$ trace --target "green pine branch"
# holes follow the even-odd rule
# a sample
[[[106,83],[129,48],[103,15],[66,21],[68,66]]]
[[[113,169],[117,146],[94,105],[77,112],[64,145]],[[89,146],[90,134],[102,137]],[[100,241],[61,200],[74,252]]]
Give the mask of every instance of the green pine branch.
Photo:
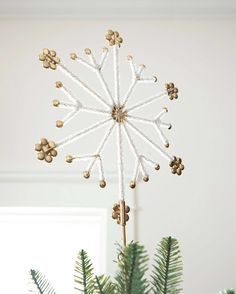
[[[81,250],[78,255],[77,258],[75,266],[75,281],[76,285],[75,289],[85,294],[93,294],[94,292],[94,287],[93,270],[91,261],[87,253],[83,250]]]
[[[95,289],[95,293],[98,294],[113,294],[115,290],[115,286],[114,285],[110,280],[110,278],[103,275],[99,276],[95,276],[95,283],[94,281]]]
[[[143,246],[138,243],[132,242],[124,248],[120,247],[119,252],[118,270],[115,279],[115,283],[111,282],[110,278],[103,275],[101,276],[94,276],[92,263],[87,253],[82,249],[78,254],[75,266],[75,281],[76,285],[75,289],[84,294],[170,294],[178,294],[182,291],[179,286],[182,280],[182,264],[179,247],[177,240],[171,237],[167,237],[162,239],[156,250],[151,286],[145,277],[147,269],[148,258]],[[39,271],[31,270],[30,273],[35,288],[33,292],[37,294],[56,294],[55,291],[47,280]],[[219,294],[234,294],[234,291],[228,290]]]
[[[152,278],[153,290],[154,294],[178,294],[183,290],[179,287],[182,280],[182,264],[179,247],[177,240],[171,237],[167,237],[162,239],[156,251],[154,263],[154,268]]]
[[[39,271],[31,269],[30,272],[31,278],[33,282],[34,288],[31,292],[39,294],[56,294],[55,290],[54,289],[50,284],[43,274]]]
[[[221,291],[220,294],[234,294],[235,293],[233,289],[226,289],[228,290]]]
[[[148,283],[145,277],[145,274],[147,270],[147,264],[148,258],[143,246],[142,246],[137,243],[131,243],[122,250],[124,251],[120,251],[120,255],[121,257],[119,263],[118,261],[118,266],[119,270],[115,278],[117,286],[117,294],[144,294],[148,293],[149,289]]]

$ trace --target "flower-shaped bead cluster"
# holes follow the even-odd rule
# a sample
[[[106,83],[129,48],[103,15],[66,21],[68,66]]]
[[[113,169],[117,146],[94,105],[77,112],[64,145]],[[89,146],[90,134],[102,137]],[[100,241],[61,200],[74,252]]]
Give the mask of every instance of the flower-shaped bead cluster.
[[[121,207],[120,203],[116,203],[113,205],[112,214],[112,218],[115,220],[117,220],[117,224],[121,224]],[[130,207],[126,205],[125,204],[124,211],[124,223],[125,221],[124,225],[129,219],[129,215],[128,214],[130,211]]]
[[[175,86],[174,83],[169,83],[167,84],[166,85],[166,89],[169,96],[170,101],[171,100],[179,98],[178,97],[178,90]]]
[[[111,115],[114,120],[119,123],[123,123],[125,120],[127,116],[126,110],[125,112],[123,109],[123,107],[119,106],[114,106],[112,110],[112,111]]]
[[[49,163],[51,163],[53,159],[53,157],[55,157],[57,156],[56,145],[53,141],[48,141],[47,139],[43,138],[42,138],[38,144],[35,144],[35,151],[37,151],[37,158],[40,160],[44,160]]]
[[[43,51],[39,54],[39,60],[43,62],[43,67],[47,69],[50,68],[53,70],[55,70],[57,68],[57,64],[61,63],[60,62],[60,59],[56,56],[56,52],[54,50],[50,50],[45,48],[45,49],[41,50]]]
[[[120,46],[123,41],[122,37],[120,37],[119,33],[116,31],[108,30],[108,34],[107,32],[106,38],[109,42],[110,47],[111,46],[115,45],[119,45]]]
[[[180,158],[178,158],[174,156],[174,159],[170,162],[169,166],[170,165],[172,173],[174,174],[181,175],[183,170],[184,170],[184,165],[182,163],[182,159]]]

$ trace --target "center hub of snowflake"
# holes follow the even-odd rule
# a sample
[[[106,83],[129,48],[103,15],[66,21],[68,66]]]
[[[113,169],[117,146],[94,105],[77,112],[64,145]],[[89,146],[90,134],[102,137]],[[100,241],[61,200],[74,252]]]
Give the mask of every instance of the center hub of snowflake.
[[[111,115],[114,120],[119,123],[123,123],[126,119],[127,115],[127,113],[122,106],[119,106],[115,105],[112,110]]]

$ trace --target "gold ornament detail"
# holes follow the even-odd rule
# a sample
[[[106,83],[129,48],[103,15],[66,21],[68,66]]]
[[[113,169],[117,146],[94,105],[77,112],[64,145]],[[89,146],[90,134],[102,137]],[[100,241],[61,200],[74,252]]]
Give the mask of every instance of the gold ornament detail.
[[[85,48],[84,51],[86,55],[91,55],[91,53],[92,53],[90,48]]]
[[[105,188],[106,186],[106,181],[105,180],[101,180],[99,181],[99,185],[101,188]]]
[[[44,160],[48,163],[50,163],[53,161],[53,157],[56,157],[57,155],[56,145],[55,142],[51,141],[49,141],[45,138],[42,138],[38,144],[35,144],[35,150],[37,153],[37,158],[40,160]]]
[[[158,164],[156,164],[154,168],[156,169],[154,170],[160,170],[160,165]]]
[[[125,120],[127,116],[126,110],[125,112],[123,109],[123,107],[118,106],[114,106],[112,110],[112,111],[111,115],[114,120],[119,123],[123,123]]]
[[[147,176],[143,176],[143,180],[144,182],[148,182],[149,181],[149,177]]]
[[[52,103],[54,107],[58,107],[60,105],[60,101],[56,99],[55,98],[52,102]]]
[[[86,179],[88,179],[90,176],[90,172],[88,171],[84,171],[83,173],[83,177]]]
[[[72,60],[76,60],[77,58],[77,54],[76,53],[72,53],[71,52],[70,57]]]
[[[137,65],[131,55],[127,56],[128,62],[131,68],[132,76],[132,83],[124,97],[126,98],[120,100],[120,88],[119,48],[123,42],[123,39],[117,31],[109,30],[105,37],[108,42],[109,46],[113,46],[114,68],[115,76],[114,74],[115,93],[114,98],[103,75],[102,69],[108,57],[108,48],[103,47],[100,61],[97,61],[90,48],[85,48],[84,52],[89,61],[85,60],[74,52],[70,53],[70,58],[83,64],[97,73],[101,83],[111,103],[107,102],[102,95],[98,93],[91,87],[80,80],[80,78],[62,64],[59,58],[54,50],[43,49],[39,55],[39,59],[42,63],[44,68],[49,69],[56,70],[57,67],[100,102],[107,106],[109,110],[104,110],[85,106],[59,80],[54,84],[58,88],[71,100],[69,103],[54,99],[51,104],[55,107],[65,108],[72,111],[65,117],[55,122],[57,128],[61,128],[80,111],[81,108],[91,113],[102,113],[108,116],[106,119],[80,131],[73,135],[66,138],[59,143],[55,143],[44,138],[41,139],[39,143],[35,145],[35,149],[38,159],[50,163],[57,154],[56,146],[61,148],[64,144],[71,142],[75,139],[90,132],[105,124],[110,120],[111,124],[100,144],[95,154],[81,155],[67,155],[65,161],[70,164],[82,160],[91,160],[91,162],[84,170],[82,174],[85,179],[89,179],[92,174],[92,169],[97,159],[99,173],[98,184],[101,188],[105,188],[107,184],[105,180],[102,159],[100,155],[112,132],[113,128],[118,123],[118,129],[117,144],[120,160],[119,168],[120,178],[124,176],[123,173],[122,155],[124,146],[122,140],[122,133],[126,132],[126,137],[138,163],[135,166],[135,176],[129,183],[129,188],[134,189],[138,183],[139,175],[144,182],[149,182],[149,177],[144,168],[146,164],[150,164],[157,172],[161,166],[154,161],[147,157],[138,153],[136,149],[135,143],[132,139],[132,133],[129,133],[129,129],[135,132],[163,155],[168,158],[170,167],[173,174],[181,175],[184,169],[181,158],[169,155],[164,149],[169,147],[168,141],[162,128],[166,128],[171,129],[171,125],[162,121],[162,116],[168,111],[165,107],[154,119],[130,115],[130,112],[153,102],[163,96],[168,96],[170,100],[178,99],[178,90],[173,83],[168,83],[164,86],[166,90],[151,97],[145,98],[139,103],[126,107],[128,101],[135,89],[137,83],[150,83],[157,82],[157,76],[144,78],[142,73],[145,68],[144,64]],[[122,186],[122,178],[120,181],[120,188],[119,202],[114,205],[112,211],[112,218],[121,226],[123,246],[126,246],[126,223],[129,219],[130,208],[125,204]],[[131,120],[152,124],[156,127],[164,147],[160,147],[135,125]]]
[[[106,38],[108,41],[110,46],[118,45],[120,48],[121,43],[123,43],[123,38],[121,37],[120,36],[118,32],[117,31],[109,30],[108,31],[106,37]]]
[[[132,190],[133,189],[136,187],[136,181],[130,181],[129,186]]]
[[[73,159],[73,156],[69,155],[67,155],[66,158],[66,162],[68,163],[72,163]]]
[[[57,120],[56,123],[56,127],[58,128],[62,128],[64,124],[64,122],[60,120]]]
[[[124,201],[119,202],[121,203],[116,203],[113,205],[112,214],[112,218],[117,221],[117,224],[121,225],[125,225],[128,220],[129,220],[129,216],[128,214],[130,211],[130,207],[126,205],[125,205]],[[123,212],[123,217],[122,215]]]
[[[63,85],[61,81],[56,81],[55,85],[56,85],[57,88],[59,88],[63,87]]]
[[[47,69],[50,68],[53,70],[55,70],[57,68],[57,64],[61,63],[60,62],[60,59],[56,56],[56,52],[54,50],[50,50],[46,48],[42,50],[42,51],[39,55],[39,60],[43,62],[43,67]]]
[[[170,101],[171,100],[179,98],[178,97],[178,90],[175,86],[174,83],[169,83],[165,85],[166,87],[167,92],[169,96]]]
[[[172,173],[174,174],[181,175],[183,170],[184,170],[184,165],[182,163],[182,159],[180,158],[178,158],[174,156],[173,160],[171,161],[169,165],[170,165]]]

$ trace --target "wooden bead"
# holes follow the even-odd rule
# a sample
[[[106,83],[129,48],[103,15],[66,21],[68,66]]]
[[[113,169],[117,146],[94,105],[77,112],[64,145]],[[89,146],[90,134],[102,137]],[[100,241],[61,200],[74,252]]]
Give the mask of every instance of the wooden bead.
[[[90,55],[91,53],[91,49],[87,48],[84,50],[85,54]]]
[[[125,212],[128,213],[130,212],[130,207],[129,206],[125,206]]]
[[[67,155],[66,158],[66,162],[68,163],[72,163],[73,159],[73,158],[71,155]]]
[[[43,54],[47,55],[48,54],[50,53],[49,49],[45,48],[43,50]]]
[[[165,146],[167,148],[169,148],[169,143],[166,143]]]
[[[41,151],[42,149],[42,148],[41,144],[35,144],[35,151]]]
[[[172,169],[171,171],[174,175],[175,173],[176,175],[177,171],[176,169]]]
[[[53,61],[57,64],[61,63],[60,62],[60,61],[59,57],[55,57]]]
[[[88,171],[84,171],[83,173],[83,177],[86,179],[88,179],[90,176],[90,172]]]
[[[149,177],[148,176],[144,176],[143,179],[144,182],[148,182],[149,181]]]
[[[113,205],[113,210],[115,211],[119,211],[120,209],[120,205],[116,203]]]
[[[43,63],[43,67],[45,68],[49,68],[50,66],[50,62],[48,60],[44,60]]]
[[[157,77],[155,76],[153,76],[153,79],[156,84],[157,81]]]
[[[119,214],[117,212],[113,211],[112,214],[112,218],[114,219],[118,219]]]
[[[182,159],[178,157],[177,159],[176,159],[179,164],[183,163],[182,162]]]
[[[169,87],[172,88],[174,88],[174,83],[169,83]]]
[[[62,128],[64,123],[62,122],[64,121],[58,120],[56,122],[56,127],[61,128]]]
[[[72,53],[71,52],[70,57],[72,60],[76,60],[77,58],[77,54],[76,53]]]
[[[48,155],[45,157],[45,161],[49,163],[51,163],[53,159],[50,155]]]
[[[55,142],[53,141],[49,141],[48,144],[50,148],[55,148],[56,146]]]
[[[99,185],[101,188],[105,188],[106,187],[106,183],[105,180],[101,180],[99,181]]]
[[[123,38],[122,37],[118,37],[117,40],[118,43],[123,43]]]
[[[129,187],[132,189],[134,189],[136,186],[136,182],[134,181],[130,181]]]
[[[172,129],[172,125],[170,124],[168,128],[170,131]]]
[[[51,156],[56,157],[57,155],[57,151],[54,149],[50,151]]]
[[[54,57],[56,56],[56,52],[53,50],[51,50],[50,53],[51,56]]]
[[[37,158],[40,160],[44,160],[45,156],[44,152],[40,152],[37,154]]]
[[[130,55],[128,55],[127,58],[128,61],[132,60],[134,58]]]
[[[39,59],[40,61],[44,61],[46,58],[45,54],[41,53],[40,55],[39,53]]]
[[[181,169],[177,169],[177,175],[181,175],[182,173]]]
[[[184,170],[184,165],[182,164],[180,164],[179,168],[182,170]]]
[[[177,93],[173,93],[172,96],[173,98],[177,99],[178,98],[178,94]]]
[[[45,146],[49,143],[48,142],[46,138],[43,138],[41,140],[40,139],[41,145]]]
[[[51,62],[50,63],[50,68],[53,70],[55,70],[57,66],[56,65],[55,63]]]
[[[173,167],[175,163],[175,160],[171,160],[169,164],[170,167]]]
[[[63,86],[62,82],[58,81],[56,81],[56,87],[59,88],[63,87]]]
[[[160,165],[158,164],[155,165],[155,170],[159,170],[160,169]]]
[[[53,99],[53,105],[54,107],[58,107],[60,105],[60,101],[55,99],[54,101]]]
[[[129,219],[129,215],[127,214],[125,214],[125,221],[127,222]]]

